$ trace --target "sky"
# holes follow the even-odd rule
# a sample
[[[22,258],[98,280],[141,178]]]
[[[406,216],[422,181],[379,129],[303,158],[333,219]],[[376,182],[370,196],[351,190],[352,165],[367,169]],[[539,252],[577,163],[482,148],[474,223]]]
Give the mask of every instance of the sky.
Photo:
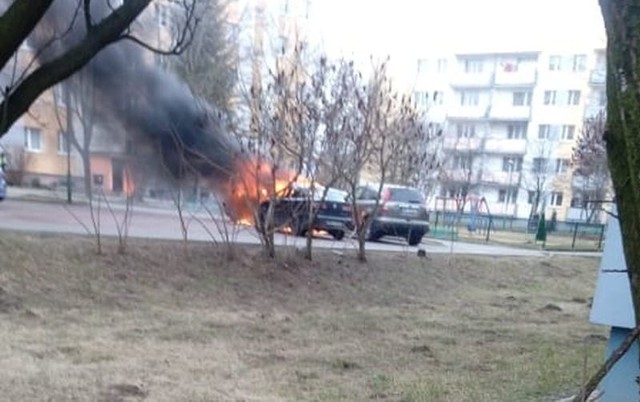
[[[597,0],[330,0],[314,0],[312,15],[314,30],[319,35],[326,53],[358,59],[368,59],[370,54],[380,58],[389,55],[396,65],[411,63],[412,68],[418,58],[440,53],[530,50],[569,50],[584,47],[605,47],[604,27]]]

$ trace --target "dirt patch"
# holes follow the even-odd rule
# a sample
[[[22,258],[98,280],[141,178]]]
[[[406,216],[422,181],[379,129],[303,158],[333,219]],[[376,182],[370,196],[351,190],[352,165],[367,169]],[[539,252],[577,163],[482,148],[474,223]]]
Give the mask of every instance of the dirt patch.
[[[148,392],[140,387],[139,385],[122,383],[120,384],[116,384],[110,385],[106,391],[102,395],[101,402],[123,402],[127,400],[144,400],[148,396]]]
[[[22,309],[22,303],[19,298],[14,296],[10,294],[4,289],[0,286],[0,313],[9,313],[18,311]]]

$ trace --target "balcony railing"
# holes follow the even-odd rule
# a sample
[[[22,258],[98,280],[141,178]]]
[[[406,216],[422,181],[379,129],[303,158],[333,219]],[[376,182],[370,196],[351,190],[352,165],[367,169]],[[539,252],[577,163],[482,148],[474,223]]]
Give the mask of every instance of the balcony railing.
[[[590,83],[596,85],[604,85],[606,81],[606,70],[602,69],[594,69],[596,70],[592,70],[590,77]]]
[[[502,185],[507,186],[511,185],[512,186],[516,184],[521,173],[515,170],[513,172],[497,171],[483,171],[482,177],[482,181],[486,183]]]
[[[495,105],[490,108],[489,115],[490,118],[498,120],[520,120],[529,120],[531,113],[531,107],[529,106],[496,105]]]
[[[484,151],[490,153],[509,154],[513,154],[517,155],[521,154],[525,154],[526,150],[527,143],[526,139],[489,139],[485,141]]]
[[[520,71],[497,71],[495,74],[495,82],[494,80],[496,86],[531,86],[535,85],[537,78],[537,73],[535,69],[525,69]]]
[[[453,87],[473,88],[492,87],[494,79],[494,75],[492,72],[472,73],[458,72],[453,75],[450,81],[450,85]]]
[[[467,119],[480,119],[488,117],[489,106],[484,105],[480,106],[455,106],[451,107],[448,111],[448,118]]]
[[[460,137],[459,139],[455,133],[454,133],[445,137],[443,144],[444,149],[448,150],[467,151],[474,151],[479,150],[482,140],[479,138],[468,138]]]

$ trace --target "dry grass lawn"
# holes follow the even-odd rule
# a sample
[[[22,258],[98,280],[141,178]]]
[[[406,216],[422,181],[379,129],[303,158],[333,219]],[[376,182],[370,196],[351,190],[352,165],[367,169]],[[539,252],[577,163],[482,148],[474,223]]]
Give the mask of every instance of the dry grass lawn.
[[[96,256],[91,238],[0,234],[0,401],[432,401],[548,401],[573,393],[585,374],[585,358],[590,372],[602,359],[605,329],[588,324],[589,301],[594,289],[597,259],[560,257],[537,259],[434,255],[426,259],[400,253],[370,254],[369,264],[358,264],[353,257],[319,250],[313,263],[305,261],[293,250],[281,250],[279,260],[264,262],[257,248],[242,247],[230,262],[223,252],[208,244],[191,244],[186,255],[180,243],[156,241],[131,241],[127,256],[117,255],[114,242],[108,241],[105,255]]]

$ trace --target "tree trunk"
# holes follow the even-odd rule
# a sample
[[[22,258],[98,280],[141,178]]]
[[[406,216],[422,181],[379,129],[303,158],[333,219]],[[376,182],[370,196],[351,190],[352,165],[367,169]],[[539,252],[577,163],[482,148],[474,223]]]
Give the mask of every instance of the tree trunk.
[[[636,246],[640,243],[640,67],[637,59],[640,55],[640,0],[599,0],[608,37],[607,56],[607,97],[608,101],[607,128],[604,135],[606,143],[609,163],[616,199],[623,240],[623,245],[630,279],[632,295],[637,323],[640,316],[640,247]]]
[[[312,241],[313,231],[311,230],[311,226],[309,226],[309,230],[307,230],[306,237],[305,260],[306,259],[310,261],[312,260]]]
[[[358,260],[361,262],[367,262],[365,245],[366,241],[365,230],[361,230],[358,234]]]
[[[85,152],[81,152],[81,157],[83,165],[84,185],[85,194],[88,200],[92,199],[92,175],[89,151]]]

